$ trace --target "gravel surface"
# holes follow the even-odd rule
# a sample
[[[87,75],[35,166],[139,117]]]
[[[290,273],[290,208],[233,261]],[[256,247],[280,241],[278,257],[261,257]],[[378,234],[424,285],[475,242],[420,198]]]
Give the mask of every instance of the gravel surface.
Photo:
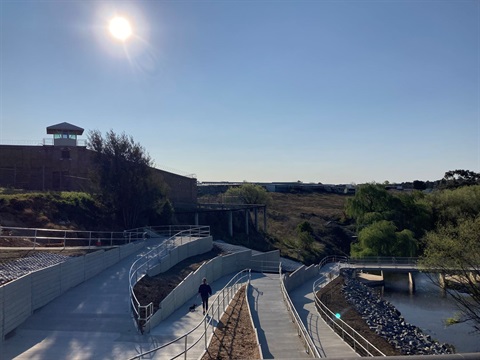
[[[64,262],[71,258],[70,256],[44,252],[35,252],[30,255],[14,260],[5,262],[0,264],[0,285],[16,279],[29,273],[60,263]]]

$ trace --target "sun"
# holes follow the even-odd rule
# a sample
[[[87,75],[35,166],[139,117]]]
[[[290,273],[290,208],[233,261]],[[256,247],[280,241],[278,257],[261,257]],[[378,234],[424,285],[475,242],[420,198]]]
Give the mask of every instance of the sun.
[[[109,29],[111,35],[116,39],[121,41],[125,41],[132,36],[132,28],[129,21],[126,18],[117,16],[118,17],[115,17],[110,20],[108,29]]]

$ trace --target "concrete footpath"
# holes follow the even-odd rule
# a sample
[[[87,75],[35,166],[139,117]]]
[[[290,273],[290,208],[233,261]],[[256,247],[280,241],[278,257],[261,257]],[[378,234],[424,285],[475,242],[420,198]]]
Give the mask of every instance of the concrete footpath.
[[[248,299],[252,315],[253,323],[257,330],[263,356],[264,359],[280,358],[289,359],[311,358],[306,352],[294,324],[291,320],[291,316],[288,311],[281,292],[279,274],[266,274],[252,273],[251,285],[248,295]]]
[[[203,317],[201,311],[189,312],[190,302],[197,301],[194,297],[148,335],[141,335],[137,332],[135,324],[130,312],[128,282],[128,273],[132,264],[141,254],[146,252],[153,246],[159,243],[151,238],[143,250],[126,258],[89,280],[73,288],[38,310],[8,336],[0,350],[0,359],[35,359],[39,360],[64,359],[127,359],[182,335],[200,322]],[[211,285],[214,290],[222,289],[231,277],[225,277]],[[171,358],[171,356],[159,354],[150,358]],[[198,351],[194,358],[198,358]]]
[[[334,263],[325,265],[322,269],[322,273],[319,276],[307,281],[302,285],[290,292],[289,295],[295,308],[319,352],[322,358],[350,358],[359,356],[348,344],[344,342],[340,336],[332,330],[330,326],[319,316],[316,310],[314,301],[313,288],[313,284],[316,280],[320,280],[322,288],[329,282],[329,273],[337,275],[340,269],[339,264]]]
[[[140,335],[131,316],[129,302],[128,273],[132,264],[139,256],[158,244],[158,240],[148,239],[146,248],[139,252],[126,258],[87,281],[73,288],[38,310],[8,336],[0,350],[0,359],[32,359],[39,360],[62,359],[127,359],[167,343],[198,327],[187,339],[187,347],[198,341],[194,348],[188,352],[188,359],[199,359],[205,348],[205,339],[200,339],[205,328],[201,307],[192,313],[189,308],[193,303],[200,304],[199,299],[195,296],[190,299],[170,316],[145,335]],[[264,358],[311,358],[306,352],[281,294],[279,275],[252,273],[252,280],[248,295],[253,321],[257,329]],[[290,295],[299,313],[323,355],[330,357],[343,356],[348,357],[355,356],[352,350],[341,352],[342,346],[346,346],[336,334],[328,327],[324,329],[321,318],[315,318],[316,312],[313,307],[312,286],[309,282],[294,291]],[[184,350],[186,341],[182,340],[177,344],[169,346],[145,357],[149,359],[170,359]],[[212,304],[219,292],[235,274],[230,274],[210,284],[215,292],[209,302]],[[222,313],[208,314],[212,321],[207,333],[208,341]],[[338,338],[330,337],[331,333]]]

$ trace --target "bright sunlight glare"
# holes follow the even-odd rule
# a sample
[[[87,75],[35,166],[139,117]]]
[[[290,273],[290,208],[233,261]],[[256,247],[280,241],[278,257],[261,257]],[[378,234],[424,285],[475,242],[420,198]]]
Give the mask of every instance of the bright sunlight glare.
[[[128,20],[122,17],[117,16],[110,20],[109,25],[109,30],[112,36],[117,39],[121,41],[126,41],[132,34],[132,29],[130,24]]]

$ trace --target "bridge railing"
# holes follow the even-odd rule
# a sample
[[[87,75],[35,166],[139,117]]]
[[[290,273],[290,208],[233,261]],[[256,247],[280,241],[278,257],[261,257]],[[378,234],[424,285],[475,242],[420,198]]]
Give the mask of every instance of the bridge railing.
[[[385,356],[385,354],[378,349],[354,329],[351,327],[330,310],[326,304],[322,301],[322,297],[318,293],[321,288],[321,284],[324,280],[322,277],[313,283],[313,292],[315,304],[318,313],[333,330],[342,337],[343,341],[349,344],[355,351],[363,356]],[[345,263],[347,267],[349,262],[349,257],[335,257],[331,256],[323,259],[319,264],[320,272],[322,267],[328,263],[335,262]]]
[[[51,248],[82,247],[87,248],[121,246],[136,241],[145,239],[146,233],[143,228],[121,231],[89,231],[67,230],[36,228],[12,227],[0,226],[0,238],[12,244],[12,247],[28,247],[34,250],[38,248]]]
[[[184,228],[168,238],[144,254],[131,265],[129,272],[129,283],[130,305],[133,316],[136,320],[139,331],[143,332],[143,325],[146,324],[153,315],[153,304],[141,305],[135,294],[134,288],[137,282],[154,266],[158,265],[162,260],[175,246],[187,243],[196,239],[210,236],[210,226],[182,226],[174,229]],[[147,228],[151,231],[158,235],[163,234],[169,234],[174,231],[171,227],[167,227],[162,234],[162,229],[158,228]]]
[[[418,262],[418,257],[348,257],[348,263],[354,265],[369,265],[400,266],[416,266]]]

